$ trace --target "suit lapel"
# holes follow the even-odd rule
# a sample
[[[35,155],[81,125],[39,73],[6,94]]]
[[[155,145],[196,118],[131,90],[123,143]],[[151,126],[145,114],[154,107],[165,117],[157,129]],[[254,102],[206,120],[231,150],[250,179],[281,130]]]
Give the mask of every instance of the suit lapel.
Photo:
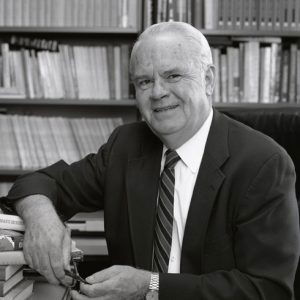
[[[136,266],[145,269],[151,269],[152,250],[154,225],[156,206],[157,195],[160,172],[160,168],[162,149],[162,144],[156,142],[153,144],[143,148],[147,150],[139,157],[128,161],[127,177],[127,197],[128,201],[130,230],[132,238],[135,262]]]
[[[201,165],[199,170],[192,197],[184,233],[181,258],[181,272],[198,273],[202,266],[203,253],[205,236],[210,216],[217,193],[225,177],[220,168],[229,156],[227,140],[228,132],[228,125],[226,119],[216,111],[214,111],[214,116],[208,137]]]

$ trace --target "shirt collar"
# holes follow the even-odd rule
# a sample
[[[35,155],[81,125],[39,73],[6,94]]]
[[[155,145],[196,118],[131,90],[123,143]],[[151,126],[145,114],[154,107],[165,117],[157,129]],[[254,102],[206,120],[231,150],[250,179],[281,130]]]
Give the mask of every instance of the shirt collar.
[[[180,157],[183,162],[193,173],[197,173],[202,160],[203,155],[208,135],[212,121],[213,115],[213,110],[212,108],[207,118],[199,130],[186,142],[175,150]],[[167,148],[164,144],[163,149],[163,158],[167,150]]]

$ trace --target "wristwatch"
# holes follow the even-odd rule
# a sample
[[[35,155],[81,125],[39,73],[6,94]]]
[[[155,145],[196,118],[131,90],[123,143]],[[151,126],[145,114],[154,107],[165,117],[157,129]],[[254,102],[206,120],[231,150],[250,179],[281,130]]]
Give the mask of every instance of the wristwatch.
[[[151,277],[149,286],[148,291],[145,298],[147,300],[158,300],[159,290],[159,274],[157,273],[151,273]]]

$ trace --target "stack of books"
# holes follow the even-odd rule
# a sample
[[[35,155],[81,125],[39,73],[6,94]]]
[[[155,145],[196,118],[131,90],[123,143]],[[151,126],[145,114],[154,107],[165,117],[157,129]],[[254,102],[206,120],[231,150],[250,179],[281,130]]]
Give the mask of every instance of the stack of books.
[[[5,214],[0,214],[0,300],[11,300],[15,299],[22,300],[26,299],[33,293],[33,281],[25,279],[23,275],[23,265],[26,264],[23,253],[23,239],[24,225],[22,220],[18,216]]]

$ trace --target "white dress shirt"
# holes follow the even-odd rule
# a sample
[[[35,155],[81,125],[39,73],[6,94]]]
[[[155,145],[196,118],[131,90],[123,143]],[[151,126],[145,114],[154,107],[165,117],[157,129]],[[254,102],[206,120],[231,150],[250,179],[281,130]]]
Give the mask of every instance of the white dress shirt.
[[[168,273],[180,273],[180,265],[182,244],[184,231],[188,212],[195,183],[202,159],[213,115],[213,111],[212,108],[210,113],[203,125],[195,135],[184,144],[177,149],[175,149],[180,158],[175,167],[175,180],[174,203],[174,215],[173,222],[172,241],[169,264],[168,269]],[[161,172],[163,171],[165,160],[165,153],[167,149],[164,145],[163,150],[161,164]]]

